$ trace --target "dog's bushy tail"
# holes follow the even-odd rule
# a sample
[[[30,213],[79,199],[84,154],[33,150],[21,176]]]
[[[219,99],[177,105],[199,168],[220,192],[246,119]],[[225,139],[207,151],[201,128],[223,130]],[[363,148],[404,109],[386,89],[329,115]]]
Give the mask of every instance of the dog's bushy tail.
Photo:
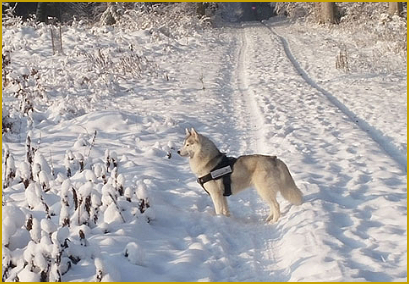
[[[283,197],[290,202],[295,205],[301,205],[303,202],[303,195],[301,191],[296,185],[286,165],[282,162],[282,166],[283,166],[285,172],[284,176],[284,185],[280,187],[280,192]]]
[[[281,193],[284,198],[290,202],[295,205],[301,205],[303,202],[303,197],[302,193],[298,187],[296,186],[292,187],[288,187],[281,190]]]

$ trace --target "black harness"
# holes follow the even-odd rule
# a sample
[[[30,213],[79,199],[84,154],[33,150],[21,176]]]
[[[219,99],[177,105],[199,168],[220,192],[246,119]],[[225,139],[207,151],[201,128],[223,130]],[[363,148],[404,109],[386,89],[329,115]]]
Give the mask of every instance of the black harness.
[[[233,170],[234,164],[236,162],[237,158],[229,157],[223,154],[222,160],[210,171],[210,173],[204,176],[197,179],[197,182],[202,186],[205,191],[209,194],[209,192],[205,189],[204,184],[209,181],[218,179],[223,178],[224,191],[223,196],[229,196],[232,194],[231,189],[231,174]]]

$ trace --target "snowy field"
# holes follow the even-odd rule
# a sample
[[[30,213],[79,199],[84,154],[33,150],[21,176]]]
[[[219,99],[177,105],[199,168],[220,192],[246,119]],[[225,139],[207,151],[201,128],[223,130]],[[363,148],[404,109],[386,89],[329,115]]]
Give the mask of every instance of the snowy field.
[[[177,38],[167,37],[161,29],[137,29],[91,26],[78,22],[62,28],[63,53],[53,55],[49,26],[3,25],[3,53],[9,60],[3,71],[3,126],[10,128],[3,134],[2,257],[4,281],[223,281],[407,281],[407,79],[406,51],[396,51],[389,42],[367,38],[364,32],[289,22],[284,19],[272,19],[265,22],[236,23],[212,29],[190,30]],[[276,155],[286,163],[304,196],[304,204],[292,206],[279,195],[282,216],[276,224],[264,223],[269,210],[253,189],[228,198],[232,217],[215,216],[211,199],[196,182],[187,160],[175,153],[182,144],[186,127],[193,127],[211,138],[221,150],[232,156],[255,153]],[[391,19],[388,27],[377,21],[378,28],[406,28],[406,21]]]

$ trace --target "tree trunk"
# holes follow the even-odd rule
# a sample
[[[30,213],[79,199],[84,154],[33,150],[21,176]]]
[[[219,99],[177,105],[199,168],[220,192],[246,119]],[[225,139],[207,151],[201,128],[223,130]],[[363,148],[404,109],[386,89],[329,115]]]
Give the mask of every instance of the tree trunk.
[[[401,2],[389,2],[389,6],[388,13],[391,17],[392,16],[396,14],[399,16],[400,16],[403,10],[403,3]]]
[[[334,24],[336,23],[336,19],[335,15],[336,7],[334,2],[323,2],[319,4],[321,9],[320,13],[321,17],[320,22],[323,23],[327,23]]]
[[[205,15],[205,7],[203,2],[198,2],[197,5],[196,9],[196,13],[197,13],[199,17],[201,17]]]
[[[52,24],[56,20],[60,21],[61,23],[61,10],[60,3],[52,2],[38,2],[37,6],[36,15],[36,20],[40,22],[43,22],[47,24],[49,23],[48,18],[49,16],[54,18],[52,22]]]
[[[36,15],[36,19],[37,21],[46,23],[47,21],[47,3],[45,2],[39,2],[37,5]]]

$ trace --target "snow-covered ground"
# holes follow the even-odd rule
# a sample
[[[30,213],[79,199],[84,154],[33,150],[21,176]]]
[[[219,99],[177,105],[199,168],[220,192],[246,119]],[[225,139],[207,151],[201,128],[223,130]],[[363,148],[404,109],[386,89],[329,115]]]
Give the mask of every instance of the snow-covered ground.
[[[364,50],[357,43],[364,35],[323,27],[289,23],[281,19],[258,23],[236,24],[195,33],[177,40],[168,38],[159,33],[107,27],[88,27],[79,23],[62,28],[63,54],[53,55],[49,27],[3,26],[3,50],[10,50],[10,63],[5,67],[7,82],[3,81],[3,111],[10,113],[6,120],[12,131],[3,134],[3,186],[2,231],[3,281],[57,280],[60,274],[63,281],[320,281],[407,281],[407,106],[406,55],[382,49],[382,43],[366,42]],[[196,182],[187,161],[176,154],[183,141],[186,127],[195,127],[199,132],[211,137],[221,150],[233,156],[256,153],[276,155],[286,162],[297,184],[304,194],[304,204],[294,207],[279,196],[282,216],[276,224],[263,223],[269,209],[252,189],[229,198],[232,217],[215,216],[211,200]],[[346,48],[349,68],[336,68],[337,56]],[[27,135],[35,151],[32,165],[27,162]],[[370,54],[383,50],[382,60],[370,60]],[[22,116],[20,108],[31,104],[35,109]],[[16,177],[7,180],[8,173],[16,171]],[[23,182],[26,178],[30,184],[26,190]],[[67,178],[68,167],[73,175]],[[62,226],[68,219],[71,226]]]

